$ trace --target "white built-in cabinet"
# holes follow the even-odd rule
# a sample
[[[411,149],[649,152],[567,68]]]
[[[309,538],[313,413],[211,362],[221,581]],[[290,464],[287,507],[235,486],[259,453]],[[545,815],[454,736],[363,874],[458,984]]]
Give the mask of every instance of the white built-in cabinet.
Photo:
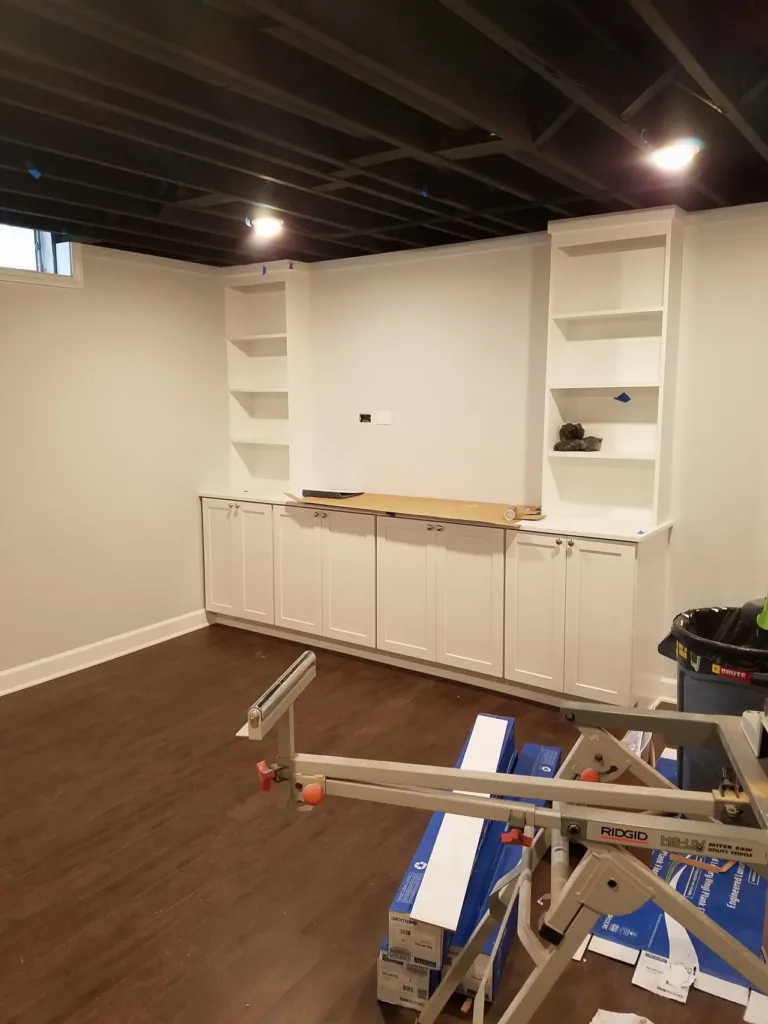
[[[563,692],[564,631],[565,611],[565,551],[562,538],[548,535],[518,532],[507,536],[506,582],[506,640],[505,677],[556,692]]]
[[[318,510],[305,507],[276,506],[274,517],[274,555],[275,625],[365,646],[375,646],[376,626],[376,564],[375,519],[373,515]]]
[[[565,640],[564,689],[568,695],[619,704],[630,704],[632,674],[633,632],[635,593],[636,545],[582,538],[568,538],[566,542]]]
[[[378,647],[383,650],[489,675],[501,675],[503,664],[504,579],[504,531],[499,529],[446,522],[438,523],[382,517],[377,522]]]
[[[206,606],[209,611],[257,622],[270,623],[274,622],[273,578],[272,505],[211,498],[203,498],[204,561]]]
[[[240,619],[401,656],[406,659],[526,685],[536,692],[626,705],[655,690],[661,673],[656,646],[665,629],[663,597],[666,580],[666,532],[639,542],[603,539],[347,511],[204,497],[203,514],[206,608],[226,620]]]
[[[409,657],[434,661],[436,646],[435,619],[435,581],[434,560],[430,540],[435,526],[422,520],[378,517],[377,528],[377,645],[380,649]]]
[[[630,703],[633,662],[633,631],[636,585],[636,544],[526,533],[508,534],[506,573],[506,677],[554,692],[619,704]]]

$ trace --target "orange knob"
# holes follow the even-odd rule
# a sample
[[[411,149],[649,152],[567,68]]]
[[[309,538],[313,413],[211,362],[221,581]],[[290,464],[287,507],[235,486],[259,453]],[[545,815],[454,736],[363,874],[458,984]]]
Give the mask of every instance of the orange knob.
[[[522,830],[515,828],[511,828],[501,834],[501,843],[507,845],[520,845],[528,847],[532,846],[533,839],[525,835]]]
[[[310,783],[304,787],[302,792],[303,802],[309,805],[314,806],[320,804],[324,798],[324,792],[320,784],[316,783]]]
[[[591,783],[600,782],[600,775],[598,771],[592,768],[587,768],[581,772],[579,777],[581,782],[589,782]]]
[[[261,791],[269,791],[271,788],[271,783],[276,780],[276,771],[272,768],[267,766],[266,762],[262,760],[257,765],[257,770],[259,777]]]

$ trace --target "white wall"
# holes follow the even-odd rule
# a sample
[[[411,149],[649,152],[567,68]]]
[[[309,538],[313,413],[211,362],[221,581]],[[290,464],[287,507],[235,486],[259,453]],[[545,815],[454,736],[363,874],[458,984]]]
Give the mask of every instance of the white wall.
[[[549,250],[547,236],[530,236],[314,265],[310,277],[310,333],[313,358],[315,486],[491,501],[536,502],[540,499],[543,390],[546,343]],[[359,413],[391,410],[393,425],[359,424]]]
[[[83,289],[0,282],[0,647],[0,671],[203,608],[198,488],[219,484],[227,464],[227,402],[221,285],[214,269],[85,247]]]
[[[768,352],[768,203],[757,206],[699,214],[690,219],[686,232],[676,432],[675,437],[673,506],[675,522],[670,570],[672,612],[710,603],[737,604],[766,593],[768,586]]]
[[[314,265],[311,274],[311,332],[315,387],[315,485],[434,496],[537,502],[540,488],[549,249],[547,236],[526,237]],[[739,604],[766,591],[768,574],[768,455],[763,445],[768,397],[768,204],[692,215],[687,225],[675,436],[672,553],[670,564],[670,612],[713,602]],[[393,411],[393,426],[359,425],[358,412]]]

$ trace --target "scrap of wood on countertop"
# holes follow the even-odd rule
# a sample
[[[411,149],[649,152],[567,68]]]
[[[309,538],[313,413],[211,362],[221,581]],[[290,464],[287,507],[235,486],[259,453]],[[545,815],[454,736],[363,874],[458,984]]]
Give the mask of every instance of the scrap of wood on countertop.
[[[446,499],[364,493],[350,498],[302,497],[286,492],[286,496],[296,503],[317,505],[393,515],[458,521],[518,529],[523,522],[544,519],[539,506],[519,505],[508,505],[504,503],[477,502]],[[506,519],[505,514],[513,508],[515,513],[515,519]]]

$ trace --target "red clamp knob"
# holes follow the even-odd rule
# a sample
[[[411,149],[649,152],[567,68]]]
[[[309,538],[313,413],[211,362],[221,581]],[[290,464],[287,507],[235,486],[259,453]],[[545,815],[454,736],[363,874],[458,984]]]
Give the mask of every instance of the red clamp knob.
[[[522,830],[516,828],[512,828],[507,831],[503,832],[501,836],[501,843],[507,845],[519,845],[527,847],[531,847],[533,842],[533,838],[526,836]]]
[[[257,769],[259,777],[260,787],[262,791],[269,791],[271,788],[272,781],[276,779],[276,774],[275,769],[267,766],[266,762],[263,760],[257,763]]]

